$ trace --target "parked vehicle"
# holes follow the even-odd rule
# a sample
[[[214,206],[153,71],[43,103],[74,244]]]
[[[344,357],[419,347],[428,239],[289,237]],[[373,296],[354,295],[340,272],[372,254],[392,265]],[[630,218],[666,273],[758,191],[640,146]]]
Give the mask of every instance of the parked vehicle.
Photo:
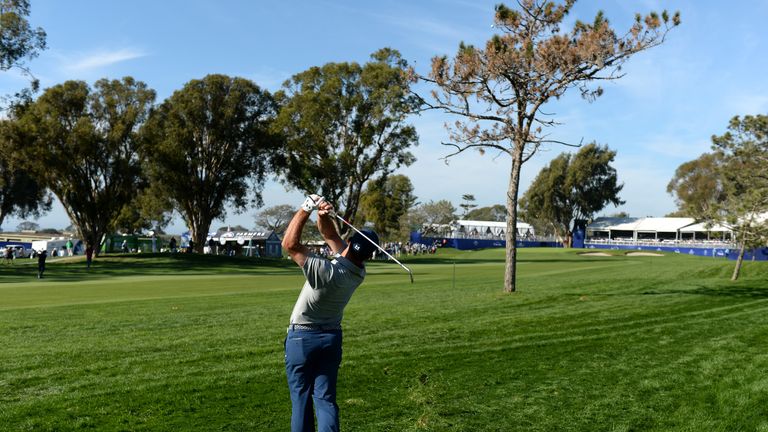
[[[55,248],[60,256],[66,256],[66,243],[71,240],[74,245],[74,252],[76,256],[84,253],[84,246],[79,239],[72,239],[61,237],[45,240],[37,240],[32,242],[32,248],[37,252],[46,249],[50,257],[53,257],[52,253]]]
[[[33,250],[29,249],[22,245],[8,244],[0,249],[0,257],[4,257],[8,248],[12,249],[15,257],[18,258],[26,258],[30,256],[32,251]]]

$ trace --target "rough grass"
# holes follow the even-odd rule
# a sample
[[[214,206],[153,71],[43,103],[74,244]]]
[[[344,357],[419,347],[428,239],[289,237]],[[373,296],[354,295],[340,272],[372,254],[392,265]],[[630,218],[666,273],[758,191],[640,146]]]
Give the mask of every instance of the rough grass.
[[[398,265],[373,263],[366,281],[347,308],[339,396],[344,430],[363,431],[768,431],[768,264],[746,263],[741,282],[729,282],[732,261],[672,255],[660,257],[586,257],[564,249],[521,250],[518,293],[502,293],[503,255],[499,250],[468,252],[442,251],[437,255],[409,259],[416,281],[413,286]],[[0,430],[17,431],[122,430],[145,431],[288,430],[290,406],[283,370],[282,343],[288,318],[302,281],[300,271],[288,262],[181,255],[100,258],[89,273],[81,260],[51,262],[45,280],[35,280],[33,261],[0,268]]]

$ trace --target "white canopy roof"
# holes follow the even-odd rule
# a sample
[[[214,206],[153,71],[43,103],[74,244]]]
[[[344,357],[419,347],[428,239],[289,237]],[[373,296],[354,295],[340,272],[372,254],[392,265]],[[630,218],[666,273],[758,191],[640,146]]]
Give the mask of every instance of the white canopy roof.
[[[597,231],[629,231],[652,232],[676,232],[687,226],[694,224],[695,220],[692,218],[655,218],[649,217],[647,218],[599,218],[592,222],[586,229]]]
[[[461,232],[473,234],[491,234],[499,236],[505,233],[507,226],[506,222],[488,221],[464,220],[456,220],[451,223],[451,227],[454,232]],[[532,225],[519,221],[517,223],[517,230],[520,235],[524,235],[533,234],[534,230]]]
[[[507,225],[506,222],[488,221],[464,220],[457,220],[453,223],[460,226],[475,227],[481,227],[502,228],[506,228]],[[530,228],[532,226],[529,224],[524,222],[518,221],[517,226],[518,229],[526,228]]]
[[[636,227],[636,231],[651,232],[676,232],[685,227],[695,223],[695,219],[691,218],[645,218],[640,221]]]
[[[587,229],[597,231],[607,231],[611,230],[628,231],[634,231],[640,220],[639,218],[620,218],[607,217],[603,218],[599,218],[588,225]]]
[[[697,223],[697,224],[689,225],[679,230],[682,232],[729,232],[733,230],[725,225],[714,224],[708,228],[706,222]]]

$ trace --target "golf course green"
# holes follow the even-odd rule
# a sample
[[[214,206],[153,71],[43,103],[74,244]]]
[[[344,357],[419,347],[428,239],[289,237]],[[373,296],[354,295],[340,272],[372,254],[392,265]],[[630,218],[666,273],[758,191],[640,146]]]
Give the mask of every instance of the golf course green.
[[[449,249],[430,255],[402,258],[414,273],[415,285],[398,265],[382,261],[370,263],[367,278],[345,310],[344,351],[337,392],[344,431],[768,431],[768,263],[746,262],[739,281],[731,282],[732,261],[671,254],[660,256],[587,256],[565,249],[520,249],[517,293],[503,293],[504,250],[460,251]],[[283,362],[283,341],[291,311],[303,281],[301,271],[288,260],[262,260],[211,256],[148,254],[98,257],[89,272],[81,258],[50,260],[45,279],[38,280],[33,259],[0,266],[0,431],[288,431],[290,407]]]

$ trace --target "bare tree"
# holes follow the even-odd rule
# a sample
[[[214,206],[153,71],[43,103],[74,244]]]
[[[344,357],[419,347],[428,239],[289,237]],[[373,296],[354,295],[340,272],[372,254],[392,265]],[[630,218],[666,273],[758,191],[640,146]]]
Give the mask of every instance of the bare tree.
[[[256,214],[255,217],[256,226],[264,228],[272,231],[281,236],[285,231],[296,210],[296,207],[288,204],[282,204],[280,205],[272,206],[265,209]]]
[[[602,89],[595,83],[622,78],[621,67],[632,55],[663,43],[669,30],[680,23],[679,12],[671,16],[665,11],[660,15],[653,12],[644,17],[637,13],[633,26],[624,34],[617,34],[600,11],[592,23],[576,22],[570,31],[564,33],[560,27],[576,1],[518,0],[516,10],[500,4],[496,7],[494,27],[501,32],[487,42],[484,49],[461,43],[453,60],[443,56],[433,57],[429,76],[413,76],[436,85],[429,98],[423,99],[426,109],[437,109],[460,117],[453,125],[446,125],[450,133],[452,151],[446,159],[474,148],[482,152],[491,149],[510,156],[512,161],[507,191],[507,224],[506,235],[507,261],[504,284],[505,291],[515,292],[517,223],[517,207],[521,166],[545,143],[572,144],[550,139],[545,128],[558,125],[553,115],[543,111],[545,104],[564,95],[570,89],[578,89],[586,100],[592,101],[602,94]]]

